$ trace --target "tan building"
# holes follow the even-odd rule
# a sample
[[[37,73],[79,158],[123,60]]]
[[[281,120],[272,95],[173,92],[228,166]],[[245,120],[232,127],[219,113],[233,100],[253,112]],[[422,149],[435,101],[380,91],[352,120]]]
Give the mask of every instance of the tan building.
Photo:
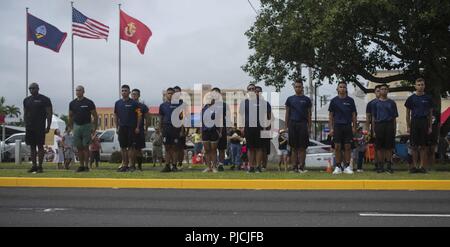
[[[399,115],[397,119],[397,134],[401,135],[402,134],[406,134],[406,108],[404,105],[407,99],[413,92],[391,92],[387,96],[396,102]],[[373,76],[380,77],[385,77],[402,73],[399,71],[379,71]],[[441,110],[443,111],[450,106],[450,99],[441,98]],[[397,81],[388,83],[389,87],[396,87],[401,85],[401,81]],[[372,93],[366,95],[366,103],[373,99],[376,96]],[[373,88],[380,83],[368,82],[367,88]]]
[[[98,116],[98,128],[99,130],[103,130],[111,128],[115,128],[114,111],[114,107],[97,107],[96,109]]]

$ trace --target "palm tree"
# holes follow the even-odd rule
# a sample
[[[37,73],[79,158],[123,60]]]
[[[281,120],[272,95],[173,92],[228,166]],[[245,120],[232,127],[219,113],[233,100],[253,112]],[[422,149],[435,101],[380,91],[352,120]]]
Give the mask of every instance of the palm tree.
[[[20,116],[21,114],[20,108],[14,105],[9,106],[9,105],[5,107],[6,109],[6,115],[8,115],[10,117],[16,117],[16,118]]]

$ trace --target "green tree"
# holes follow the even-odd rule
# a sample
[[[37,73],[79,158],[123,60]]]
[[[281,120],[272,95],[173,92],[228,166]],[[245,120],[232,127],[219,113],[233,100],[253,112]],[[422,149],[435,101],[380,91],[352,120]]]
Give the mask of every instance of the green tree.
[[[0,97],[0,115],[3,115],[11,117],[19,117],[21,114],[20,108],[14,105],[5,105],[6,100],[4,96]]]
[[[254,24],[246,33],[249,40],[249,47],[255,51],[242,68],[253,77],[255,82],[263,82],[268,86],[273,86],[278,90],[284,87],[287,80],[298,78],[300,65],[304,64],[314,69],[314,77],[321,81],[327,79],[332,83],[338,80],[344,80],[355,84],[366,93],[373,92],[362,85],[362,78],[378,83],[387,83],[395,81],[407,82],[389,91],[398,91],[413,90],[411,86],[417,77],[425,77],[427,84],[427,91],[431,93],[440,110],[440,97],[450,91],[450,1],[440,0],[261,0],[261,9]],[[400,74],[384,77],[377,77],[373,74],[378,70],[399,70]]]

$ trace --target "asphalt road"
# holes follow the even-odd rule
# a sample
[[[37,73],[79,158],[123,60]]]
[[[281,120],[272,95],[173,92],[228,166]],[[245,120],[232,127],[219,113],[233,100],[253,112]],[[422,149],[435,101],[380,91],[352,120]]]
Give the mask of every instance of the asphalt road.
[[[450,191],[297,191],[235,190],[174,190],[152,189],[79,189],[47,188],[0,188],[0,226],[185,226],[189,227],[208,226],[385,226],[450,226]]]

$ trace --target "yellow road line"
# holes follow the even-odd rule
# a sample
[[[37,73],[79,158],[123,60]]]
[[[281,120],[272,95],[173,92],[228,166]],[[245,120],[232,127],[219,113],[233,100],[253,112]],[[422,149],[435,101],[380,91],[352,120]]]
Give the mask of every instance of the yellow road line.
[[[293,180],[259,180],[221,179],[122,179],[100,178],[37,178],[15,177],[0,177],[0,187],[51,187],[74,188],[157,188],[180,189],[235,189],[300,190],[450,190],[450,180],[301,180],[297,179]]]

